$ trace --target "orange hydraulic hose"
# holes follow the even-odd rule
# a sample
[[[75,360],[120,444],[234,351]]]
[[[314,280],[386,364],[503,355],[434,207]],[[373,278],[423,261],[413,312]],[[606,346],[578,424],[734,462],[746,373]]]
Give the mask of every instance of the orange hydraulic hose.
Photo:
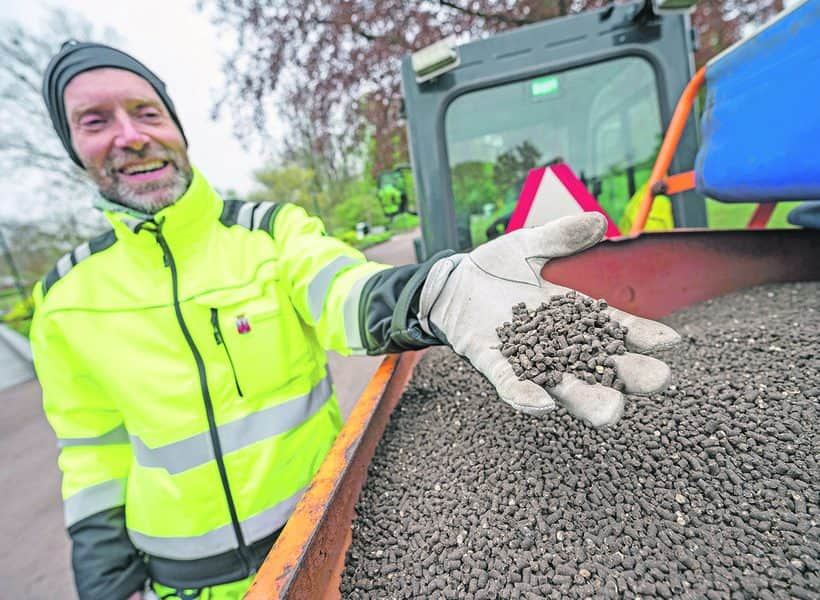
[[[654,200],[653,187],[665,177],[673,157],[692,107],[699,91],[705,80],[705,67],[701,67],[686,87],[680,98],[670,123],[662,145],[651,174],[650,179],[633,223],[630,233],[635,235],[641,232],[645,225]]]

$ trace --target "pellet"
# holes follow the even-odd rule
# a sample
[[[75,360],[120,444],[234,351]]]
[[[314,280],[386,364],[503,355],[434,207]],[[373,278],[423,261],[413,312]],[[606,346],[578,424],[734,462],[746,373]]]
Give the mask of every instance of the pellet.
[[[610,356],[625,353],[624,339],[627,329],[612,321],[605,311],[608,306],[605,301],[578,297],[573,291],[563,295],[556,295],[531,310],[523,303],[516,304],[511,308],[512,320],[505,322],[495,330],[501,343],[500,352],[510,363],[516,376],[523,380],[529,380],[548,390],[560,383],[563,373],[569,373],[590,384],[599,383],[622,390],[624,385],[616,377],[613,370],[605,371],[603,367],[615,365]],[[531,370],[532,361],[540,363],[538,370]],[[599,323],[604,323],[604,328],[595,327]],[[575,310],[568,312],[567,306],[572,306]]]
[[[623,418],[612,427],[596,431],[559,408],[540,419],[516,412],[500,401],[491,386],[465,361],[447,349],[430,349],[417,368],[380,441],[359,502],[341,587],[344,598],[453,597],[457,598],[582,597],[703,597],[810,598],[820,594],[820,530],[816,524],[820,516],[817,415],[820,381],[820,283],[805,283],[760,287],[716,298],[663,319],[684,337],[678,348],[656,354],[672,367],[674,380],[666,391],[646,397],[629,396]],[[532,342],[501,342],[517,349],[521,345],[546,357],[571,346],[537,328]],[[552,319],[557,324],[592,307],[574,296],[550,299],[544,306],[572,310]],[[522,308],[513,311],[512,321],[525,314]],[[565,327],[561,336],[577,336]]]

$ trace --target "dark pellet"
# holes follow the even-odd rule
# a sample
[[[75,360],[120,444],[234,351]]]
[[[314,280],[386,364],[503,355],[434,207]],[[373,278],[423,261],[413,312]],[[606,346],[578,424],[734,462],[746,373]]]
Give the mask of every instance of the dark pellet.
[[[674,381],[667,391],[647,397],[629,397],[623,418],[613,427],[595,431],[559,409],[539,419],[515,412],[498,400],[486,380],[450,350],[432,348],[420,362],[380,441],[359,502],[341,586],[342,598],[456,597],[495,598],[659,597],[664,598],[817,598],[820,585],[820,542],[817,533],[820,441],[816,416],[819,378],[820,283],[803,283],[755,288],[714,299],[666,318],[685,340],[678,348],[657,354],[673,368]],[[601,322],[602,309],[576,295],[547,300],[546,307],[561,313],[550,318],[562,336],[599,336],[612,322],[573,332],[568,324],[575,315]],[[562,341],[543,329],[547,319],[514,342],[515,331],[502,343],[516,349],[510,358],[557,357]],[[563,340],[568,354],[591,354],[582,369],[596,372],[594,341],[579,348]],[[508,326],[527,320],[538,308],[517,307]],[[607,354],[602,365],[614,374],[612,356]]]

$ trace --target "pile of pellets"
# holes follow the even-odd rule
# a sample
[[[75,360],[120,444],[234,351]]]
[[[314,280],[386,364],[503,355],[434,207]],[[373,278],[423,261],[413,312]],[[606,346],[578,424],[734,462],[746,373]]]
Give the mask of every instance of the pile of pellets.
[[[605,310],[608,306],[604,300],[593,300],[570,291],[565,294],[554,296],[530,312],[523,302],[512,307],[512,322],[506,322],[496,330],[501,345],[500,352],[510,363],[514,373],[522,380],[530,380],[546,389],[557,386],[561,381],[563,373],[569,373],[590,384],[598,383],[622,391],[625,385],[615,374],[613,355],[624,353],[627,328],[612,320]]]
[[[820,591],[820,520],[817,415],[820,398],[820,283],[757,287],[709,301],[663,319],[684,336],[680,347],[657,354],[673,368],[674,383],[664,392],[647,397],[629,396],[623,420],[601,431],[584,425],[560,408],[541,419],[517,413],[500,401],[485,379],[454,353],[442,348],[430,350],[417,367],[377,449],[359,502],[340,590],[344,598],[763,598],[817,598]]]

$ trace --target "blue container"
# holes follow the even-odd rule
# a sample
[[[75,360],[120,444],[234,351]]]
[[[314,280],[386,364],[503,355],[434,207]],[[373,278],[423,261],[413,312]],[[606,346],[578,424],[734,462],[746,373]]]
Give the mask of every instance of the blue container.
[[[717,57],[707,65],[706,76],[708,93],[702,123],[703,142],[696,159],[696,182],[698,191],[709,197],[726,202],[763,202],[820,199],[820,0],[807,0],[757,33]]]

